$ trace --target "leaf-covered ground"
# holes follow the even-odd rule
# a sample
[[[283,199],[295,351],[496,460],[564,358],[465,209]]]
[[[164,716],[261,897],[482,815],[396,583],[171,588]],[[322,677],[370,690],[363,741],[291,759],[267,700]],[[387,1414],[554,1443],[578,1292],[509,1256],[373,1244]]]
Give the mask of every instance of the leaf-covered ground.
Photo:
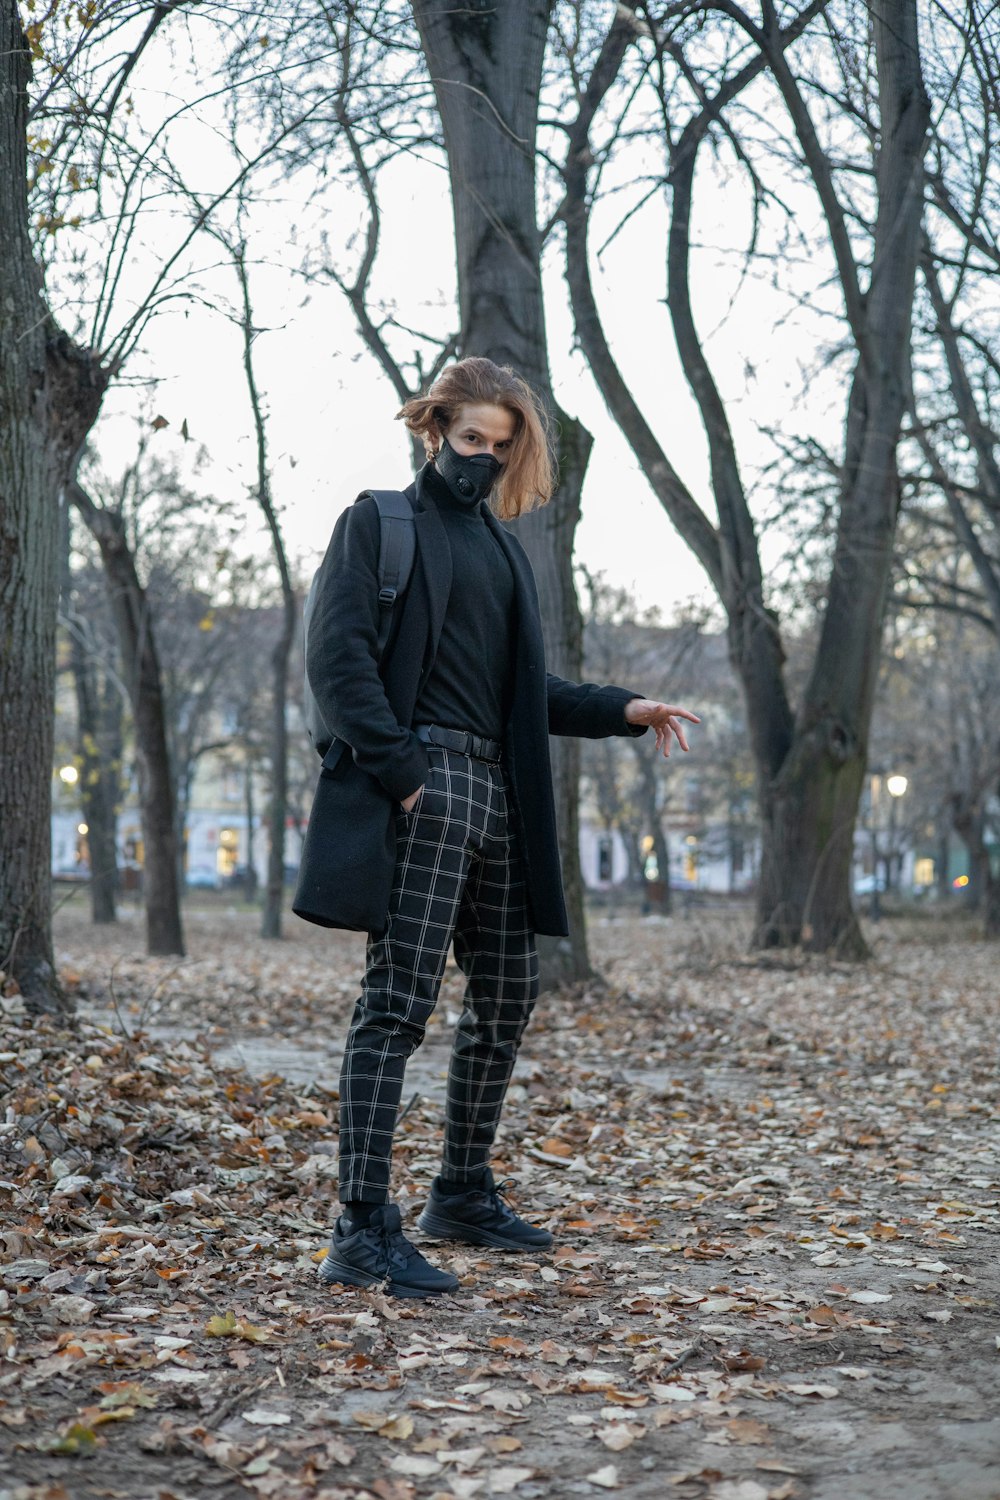
[[[605,1493],[701,1500],[997,1499],[1000,1494],[997,1037],[1000,1027],[999,951],[941,923],[882,923],[869,967],[746,959],[740,914],[592,921],[592,952],[607,982],[541,1001],[511,1092],[496,1167],[516,1179],[518,1206],[557,1235],[554,1252],[527,1258],[441,1246],[429,1252],[461,1276],[460,1294],[424,1305],[324,1287],[314,1279],[335,1207],[337,1058],[356,989],[359,941],[295,925],[283,945],[260,942],[252,913],[222,908],[189,914],[189,960],[144,959],[138,919],[98,933],[77,898],[59,917],[59,959],[83,1017],[76,1033],[27,1023],[10,997],[0,1023],[0,1453],[0,1500],[262,1496],[282,1500],[456,1500],[510,1493],[524,1500]],[[411,1219],[437,1166],[441,1084],[459,985],[450,973],[426,1045],[412,1062],[398,1140],[396,1196]]]

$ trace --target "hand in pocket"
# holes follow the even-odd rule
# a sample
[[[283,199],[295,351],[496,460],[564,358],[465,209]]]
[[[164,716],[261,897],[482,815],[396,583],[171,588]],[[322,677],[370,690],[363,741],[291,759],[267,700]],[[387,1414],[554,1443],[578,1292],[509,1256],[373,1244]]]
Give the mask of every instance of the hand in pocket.
[[[404,812],[408,813],[412,812],[419,800],[424,788],[423,784],[417,790],[404,799],[402,799],[400,804]]]

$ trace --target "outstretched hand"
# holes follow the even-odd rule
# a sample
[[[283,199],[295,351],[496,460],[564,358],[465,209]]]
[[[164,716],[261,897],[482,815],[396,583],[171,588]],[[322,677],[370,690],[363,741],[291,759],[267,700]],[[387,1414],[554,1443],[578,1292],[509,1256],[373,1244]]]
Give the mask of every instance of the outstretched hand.
[[[625,720],[631,725],[652,727],[655,732],[657,750],[669,759],[672,735],[685,752],[690,749],[681,720],[696,724],[701,722],[698,716],[680,707],[642,698],[628,700],[625,706]]]

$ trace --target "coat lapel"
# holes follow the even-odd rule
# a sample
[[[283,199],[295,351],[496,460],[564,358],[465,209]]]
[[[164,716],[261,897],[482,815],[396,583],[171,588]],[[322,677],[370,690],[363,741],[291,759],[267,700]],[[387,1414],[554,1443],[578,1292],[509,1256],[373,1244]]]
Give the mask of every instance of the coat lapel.
[[[519,667],[522,663],[529,671],[540,671],[544,661],[544,645],[542,636],[536,586],[530,564],[520,544],[488,508],[484,511],[488,527],[505,553],[513,575],[517,610],[517,653]]]

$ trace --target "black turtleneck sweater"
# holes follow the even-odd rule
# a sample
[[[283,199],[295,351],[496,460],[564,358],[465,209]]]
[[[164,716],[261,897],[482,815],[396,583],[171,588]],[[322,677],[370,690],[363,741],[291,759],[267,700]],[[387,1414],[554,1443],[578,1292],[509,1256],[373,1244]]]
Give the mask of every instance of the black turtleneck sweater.
[[[486,524],[482,503],[467,504],[459,501],[430,464],[423,475],[423,495],[435,505],[446,530],[452,557],[452,583],[435,662],[417,703],[413,723],[431,723],[501,740],[509,711],[512,686],[514,585],[508,561]]]

